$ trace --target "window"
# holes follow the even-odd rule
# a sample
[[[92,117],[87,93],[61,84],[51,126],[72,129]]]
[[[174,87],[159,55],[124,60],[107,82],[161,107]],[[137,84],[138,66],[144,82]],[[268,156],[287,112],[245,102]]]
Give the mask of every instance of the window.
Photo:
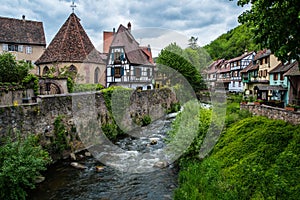
[[[95,69],[94,78],[94,83],[99,83],[99,75],[100,71],[98,67]]]
[[[32,52],[32,47],[31,46],[27,46],[26,49],[26,54],[31,54]]]
[[[135,78],[140,78],[141,76],[141,68],[135,68],[135,72],[134,70],[135,74],[133,74],[137,77]]]
[[[239,87],[241,87],[241,82],[239,82]]]
[[[272,76],[274,76],[274,80],[278,80],[278,73],[276,73]]]
[[[280,73],[280,80],[284,80],[284,76],[283,73]]]
[[[2,47],[3,51],[8,51],[8,44],[3,44]]]
[[[23,52],[23,45],[18,45],[18,52]]]
[[[45,75],[49,73],[49,69],[48,66],[45,66],[43,70],[43,75]]]
[[[235,81],[233,81],[233,87],[235,87]]]
[[[77,68],[73,65],[71,65],[68,70],[70,71],[68,72],[74,73],[76,76],[77,72]]]
[[[121,67],[115,67],[114,70],[114,77],[116,78],[120,78],[122,76],[121,72],[121,70],[122,72]]]
[[[147,74],[148,78],[151,78],[151,69],[147,69]]]

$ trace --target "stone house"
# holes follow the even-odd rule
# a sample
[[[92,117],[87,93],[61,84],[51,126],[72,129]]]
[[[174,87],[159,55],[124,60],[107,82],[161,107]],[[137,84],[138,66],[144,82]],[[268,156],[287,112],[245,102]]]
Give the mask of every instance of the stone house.
[[[66,66],[70,71],[77,73],[76,83],[99,83],[105,86],[105,55],[98,52],[92,43],[81,24],[79,18],[72,12],[68,18],[59,30],[45,51],[41,56],[36,62],[40,70],[39,76],[43,76],[49,72],[50,68],[54,68],[56,72],[57,72]],[[42,85],[41,87],[47,87]]]
[[[135,39],[131,33],[131,26],[130,21],[127,27],[120,25],[117,31],[112,33],[113,37],[109,48],[109,52],[107,58],[106,73],[107,87],[117,85],[129,88],[146,90],[147,89],[153,89],[154,81],[154,70],[155,66],[152,57],[150,45],[147,47],[141,47]],[[104,42],[107,46],[109,42]],[[105,37],[103,41],[106,41]],[[104,50],[108,48],[104,48]],[[105,34],[109,35],[108,33]]]
[[[42,55],[45,50],[46,46],[45,34],[44,33],[43,23],[38,21],[34,21],[25,19],[25,15],[23,15],[21,19],[17,19],[4,17],[0,17],[0,53],[9,52],[15,56],[16,60],[23,60],[29,63],[34,64],[37,59]],[[34,74],[39,74],[38,68],[36,68],[30,72]]]

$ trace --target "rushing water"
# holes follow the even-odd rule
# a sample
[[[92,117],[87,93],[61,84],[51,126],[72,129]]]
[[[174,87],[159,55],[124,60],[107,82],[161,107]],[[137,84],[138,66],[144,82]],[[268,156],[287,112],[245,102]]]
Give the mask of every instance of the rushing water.
[[[63,161],[53,165],[49,169],[45,174],[46,180],[42,183],[38,185],[37,189],[31,192],[30,199],[34,200],[55,199],[63,200],[72,199],[85,200],[89,199],[106,200],[163,200],[172,199],[172,195],[173,191],[177,185],[177,169],[172,164],[165,168],[161,169],[157,168],[156,170],[150,172],[136,173],[127,173],[105,165],[103,170],[98,173],[95,169],[96,166],[102,166],[104,165],[94,158],[89,158],[78,162],[86,166],[87,168],[83,170],[76,169],[69,165],[71,161]],[[156,151],[162,149],[165,145],[163,141],[166,132],[170,127],[171,120],[163,119],[155,122],[153,127],[149,129],[152,132],[148,136],[136,138],[132,137],[127,137],[116,142],[116,145],[129,152],[146,152],[151,154],[153,151],[154,157]],[[150,138],[156,138],[157,142],[156,144],[150,146]]]

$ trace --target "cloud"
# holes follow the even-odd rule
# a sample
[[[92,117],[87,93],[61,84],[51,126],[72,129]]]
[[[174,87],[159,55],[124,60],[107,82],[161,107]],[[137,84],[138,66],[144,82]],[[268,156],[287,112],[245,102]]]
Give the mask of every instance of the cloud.
[[[186,38],[193,36],[198,37],[199,45],[203,46],[215,39],[220,35],[228,31],[238,25],[237,18],[247,7],[242,8],[237,6],[236,2],[227,0],[181,0],[177,1],[171,0],[160,1],[162,0],[147,1],[133,0],[129,1],[121,0],[112,0],[108,1],[100,0],[75,0],[75,14],[81,19],[81,23],[92,41],[98,50],[102,50],[101,46],[102,42],[102,31],[110,31],[114,28],[117,29],[120,24],[126,25],[130,21],[132,25],[132,30],[136,30],[137,40],[148,41],[153,41],[157,38],[161,42],[162,37],[171,41],[179,38],[167,30],[172,30],[182,35]],[[2,0],[1,16],[6,17],[21,18],[22,14],[26,15],[26,19],[41,21],[43,22],[45,31],[47,44],[49,44],[62,25],[66,20],[72,11],[71,4],[71,0],[11,0]],[[144,28],[154,28],[146,32]],[[182,43],[182,36],[180,40],[177,44]],[[163,36],[166,32],[168,36]]]

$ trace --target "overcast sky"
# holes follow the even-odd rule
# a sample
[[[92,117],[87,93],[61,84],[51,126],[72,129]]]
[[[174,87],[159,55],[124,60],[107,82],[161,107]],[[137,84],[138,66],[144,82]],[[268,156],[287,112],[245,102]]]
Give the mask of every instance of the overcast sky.
[[[81,20],[82,25],[95,46],[100,51],[102,51],[102,35],[103,31],[111,31],[114,27],[117,29],[121,23],[126,26],[129,21],[131,22],[133,34],[138,42],[142,45],[150,44],[153,50],[158,52],[162,48],[172,42],[175,42],[184,48],[188,44],[187,40],[192,36],[198,37],[198,45],[203,46],[209,43],[217,37],[238,25],[237,18],[246,8],[241,8],[236,5],[236,1],[222,0],[154,0],[150,1],[134,0],[75,0],[75,13]],[[72,12],[71,4],[72,0],[1,0],[1,17],[21,18],[24,14],[28,20],[34,20],[43,22],[47,45],[49,44],[62,25]]]

